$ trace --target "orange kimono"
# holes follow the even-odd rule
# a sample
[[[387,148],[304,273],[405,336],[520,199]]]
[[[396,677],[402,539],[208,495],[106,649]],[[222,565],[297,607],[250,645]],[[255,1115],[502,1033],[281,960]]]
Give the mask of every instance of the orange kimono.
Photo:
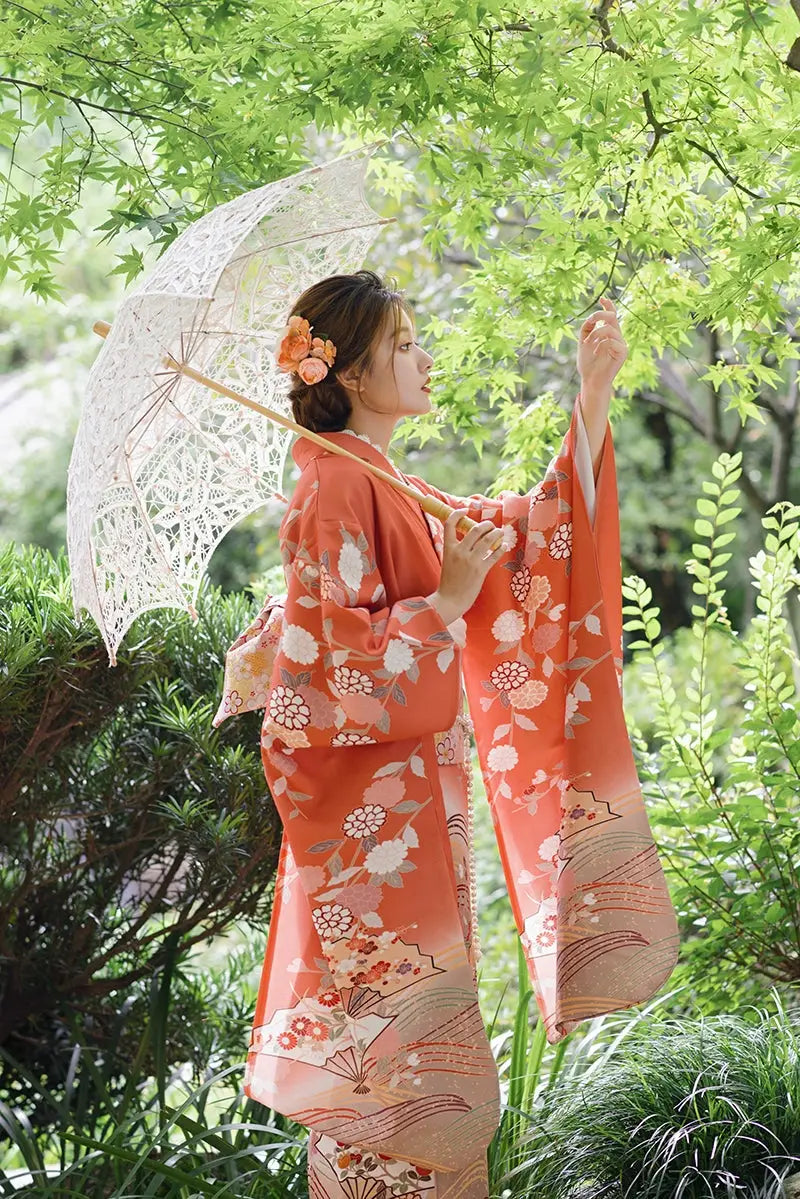
[[[678,958],[678,927],[645,809],[623,714],[621,584],[618,496],[610,425],[596,482],[578,401],[568,429],[541,482],[525,495],[456,497],[405,475],[418,488],[505,528],[506,552],[488,572],[479,597],[463,617],[447,626],[426,597],[439,585],[443,539],[441,523],[371,472],[300,437],[291,451],[301,473],[280,530],[287,593],[271,597],[227,653],[223,696],[213,724],[237,712],[265,707],[260,749],[266,778],[284,827],[276,891],[246,1070],[246,1094],[309,1127],[309,1192],[313,1199],[487,1198],[486,1149],[501,1117],[498,1076],[477,1001],[469,732],[473,730],[508,889],[548,1041],[557,1042],[586,1018],[643,1003],[665,984]],[[348,430],[324,436],[387,470],[401,474],[375,445]]]

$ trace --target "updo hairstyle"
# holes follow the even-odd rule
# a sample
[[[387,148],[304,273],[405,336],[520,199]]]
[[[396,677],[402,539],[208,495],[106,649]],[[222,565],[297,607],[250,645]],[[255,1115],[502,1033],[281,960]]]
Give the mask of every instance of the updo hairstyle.
[[[337,379],[338,370],[354,365],[360,375],[370,372],[373,346],[393,316],[395,334],[401,328],[403,311],[413,323],[413,314],[400,290],[391,290],[375,272],[364,269],[351,274],[332,275],[315,283],[300,295],[286,319],[297,314],[308,320],[313,336],[331,340],[336,347],[335,362],[323,379],[313,384],[306,384],[298,374],[292,374],[289,395],[294,422],[315,432],[336,432],[345,428],[352,413],[352,403],[347,390]]]

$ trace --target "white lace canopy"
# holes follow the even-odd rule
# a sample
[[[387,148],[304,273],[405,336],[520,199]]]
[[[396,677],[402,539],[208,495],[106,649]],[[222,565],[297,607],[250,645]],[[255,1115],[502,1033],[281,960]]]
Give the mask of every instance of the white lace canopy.
[[[276,370],[273,349],[298,294],[323,277],[358,270],[385,220],[372,209],[363,190],[367,163],[381,141],[244,194],[197,219],[169,246],[152,270],[129,290],[91,370],[68,472],[67,537],[75,618],[86,608],[99,626],[113,666],[121,639],[140,612],[161,607],[187,607],[193,617],[201,578],[214,548],[231,527],[279,493],[291,433],[239,403],[163,365],[164,354],[291,418],[287,397],[290,377]]]

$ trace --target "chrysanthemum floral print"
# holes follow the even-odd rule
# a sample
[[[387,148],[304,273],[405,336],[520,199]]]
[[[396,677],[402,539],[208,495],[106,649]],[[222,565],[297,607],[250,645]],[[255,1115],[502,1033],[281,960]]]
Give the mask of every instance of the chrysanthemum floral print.
[[[264,729],[291,747],[327,746],[340,747],[398,740],[420,728],[420,704],[438,690],[448,701],[446,713],[437,712],[425,731],[433,732],[446,714],[454,721],[460,697],[460,664],[456,635],[463,637],[464,621],[456,631],[444,625],[430,601],[420,596],[394,602],[390,612],[374,549],[357,520],[320,515],[320,481],[313,480],[304,508],[291,511],[282,528],[282,543],[290,604],[295,605],[296,621],[285,618],[278,653],[276,679],[269,698]]]
[[[474,733],[510,898],[548,1040],[555,1042],[586,1018],[643,1002],[668,979],[677,958],[676,920],[642,800],[623,714],[620,545],[614,450],[609,426],[596,481],[577,401],[569,428],[544,477],[528,494],[459,497],[405,476],[420,489],[503,527],[506,553],[489,571],[477,600],[462,618],[447,627],[427,599],[441,575],[442,524],[361,466],[300,437],[292,453],[302,472],[280,530],[287,594],[271,598],[228,652],[223,696],[214,723],[241,711],[264,707],[261,750],[266,778],[284,829],[272,917],[248,1060],[246,1091],[255,1098],[309,1126],[309,1188],[316,1198],[369,1195],[487,1199],[486,1153],[500,1114],[497,1073],[478,1008],[469,734]],[[395,469],[379,449],[345,432],[325,436],[386,470]]]

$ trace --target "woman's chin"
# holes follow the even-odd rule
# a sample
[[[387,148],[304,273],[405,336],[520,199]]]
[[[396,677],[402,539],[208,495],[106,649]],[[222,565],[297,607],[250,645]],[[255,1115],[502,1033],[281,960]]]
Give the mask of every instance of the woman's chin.
[[[398,417],[412,417],[422,415],[431,411],[432,407],[431,398],[429,394],[422,392],[412,397],[405,397],[397,413]]]

